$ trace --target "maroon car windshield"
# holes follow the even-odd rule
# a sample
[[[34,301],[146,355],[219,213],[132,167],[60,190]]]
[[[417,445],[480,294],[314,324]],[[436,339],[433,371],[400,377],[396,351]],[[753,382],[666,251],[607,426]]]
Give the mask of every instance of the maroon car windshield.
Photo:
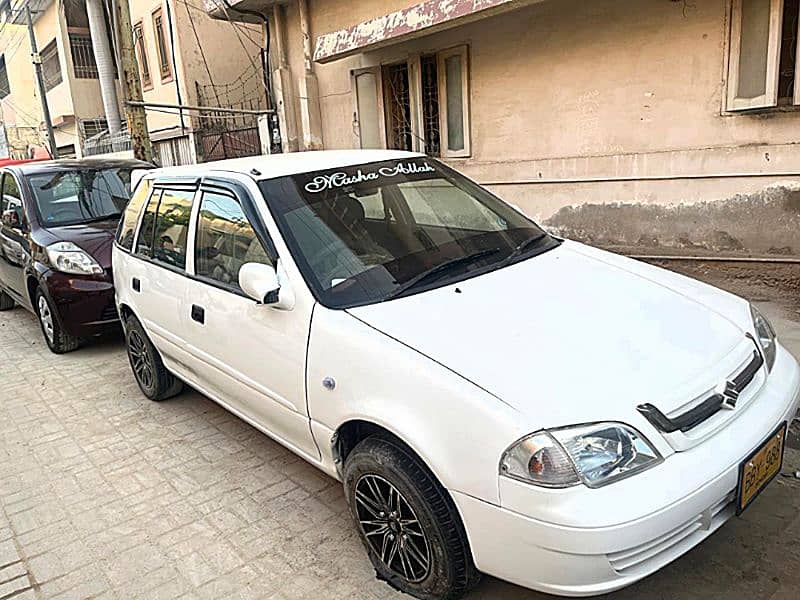
[[[89,169],[77,171],[61,171],[32,175],[28,180],[34,196],[42,225],[46,227],[80,224],[109,219],[119,218],[130,197],[131,168],[112,168],[110,169]]]

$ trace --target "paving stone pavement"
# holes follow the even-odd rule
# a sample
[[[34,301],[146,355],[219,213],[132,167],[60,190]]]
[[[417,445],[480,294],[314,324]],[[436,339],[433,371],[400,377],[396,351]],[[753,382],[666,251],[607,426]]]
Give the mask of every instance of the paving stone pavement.
[[[102,340],[71,354],[56,357],[46,349],[34,317],[21,309],[0,314],[0,600],[107,598],[375,599],[403,597],[375,578],[348,517],[340,485],[198,393],[190,390],[167,402],[153,403],[142,397],[132,378],[120,339]],[[705,598],[724,593],[730,598],[796,598],[800,580],[800,484],[780,477],[742,518],[733,520],[705,543],[649,579],[614,597]],[[487,577],[471,599],[507,598],[529,599],[546,597]],[[800,324],[781,316],[776,323],[800,355]],[[800,469],[800,452],[788,451],[786,470]],[[767,305],[768,314],[779,310]]]

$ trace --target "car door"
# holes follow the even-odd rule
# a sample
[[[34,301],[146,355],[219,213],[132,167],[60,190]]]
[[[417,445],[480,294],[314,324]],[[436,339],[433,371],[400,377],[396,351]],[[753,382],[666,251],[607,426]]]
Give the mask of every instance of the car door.
[[[165,186],[156,184],[145,209],[132,254],[133,258],[127,262],[124,276],[131,279],[126,284],[130,286],[134,300],[134,311],[164,359],[166,366],[179,375],[183,375],[186,354],[183,350],[183,332],[185,324],[181,309],[187,289],[186,262],[190,217],[196,186]]]
[[[7,171],[2,174],[2,196],[0,200],[0,280],[5,288],[11,292],[18,299],[28,306],[29,302],[26,292],[24,269],[30,255],[30,245],[28,235],[29,223],[25,213],[19,184],[13,174]]]
[[[186,347],[193,357],[193,375],[198,386],[231,410],[306,457],[319,461],[319,453],[311,434],[305,396],[305,363],[312,307],[299,303],[291,310],[279,310],[259,304],[244,294],[238,285],[238,274],[242,265],[253,261],[276,266],[276,251],[247,191],[237,186],[225,187],[203,185],[193,219],[191,278],[182,311],[186,322]]]

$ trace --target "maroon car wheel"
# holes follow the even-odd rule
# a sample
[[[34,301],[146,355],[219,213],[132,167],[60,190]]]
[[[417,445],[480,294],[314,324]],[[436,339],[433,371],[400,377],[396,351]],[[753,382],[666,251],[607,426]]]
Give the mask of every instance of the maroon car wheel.
[[[36,311],[44,337],[49,349],[54,353],[61,354],[72,351],[78,348],[80,344],[80,339],[64,332],[56,315],[52,304],[42,290],[38,289],[36,295],[34,307]]]

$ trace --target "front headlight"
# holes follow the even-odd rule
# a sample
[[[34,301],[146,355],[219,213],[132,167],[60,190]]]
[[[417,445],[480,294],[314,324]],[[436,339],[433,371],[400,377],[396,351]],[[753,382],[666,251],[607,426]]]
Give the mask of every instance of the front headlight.
[[[84,275],[100,274],[104,273],[102,267],[86,252],[71,242],[58,242],[45,248],[50,264],[53,269],[64,273]]]
[[[756,340],[761,349],[769,372],[772,368],[775,362],[777,345],[775,332],[769,321],[751,304],[750,308],[756,336]]]
[[[536,432],[514,443],[504,454],[500,464],[500,474],[529,483],[545,487],[569,487],[582,482],[589,487],[599,487],[647,469],[664,460],[659,453],[644,437],[631,427],[618,423],[598,423]]]

